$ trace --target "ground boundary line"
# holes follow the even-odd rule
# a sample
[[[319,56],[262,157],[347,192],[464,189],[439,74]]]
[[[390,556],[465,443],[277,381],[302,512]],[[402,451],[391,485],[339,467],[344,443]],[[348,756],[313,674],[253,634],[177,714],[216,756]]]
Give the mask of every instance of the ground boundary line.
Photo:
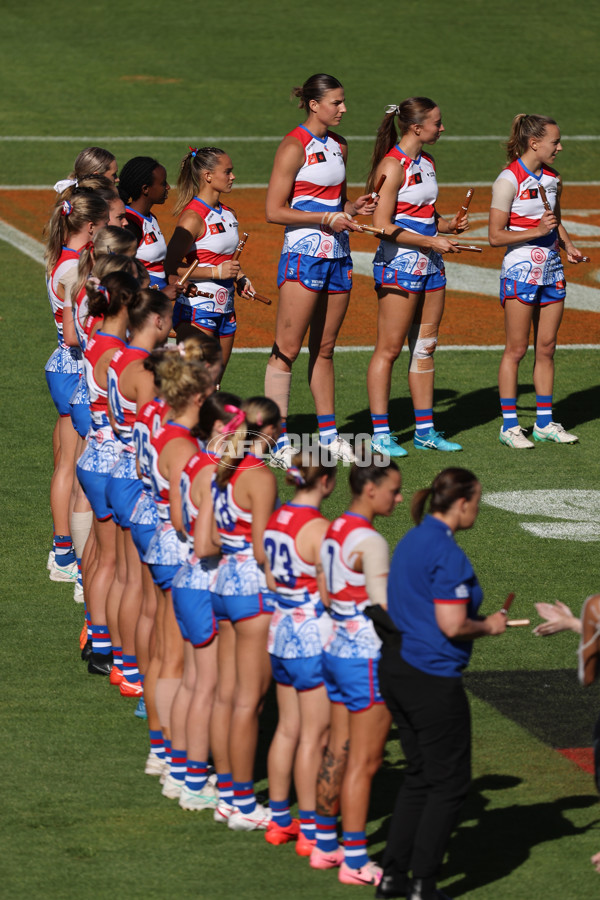
[[[456,351],[458,352],[501,351],[505,350],[505,345],[437,345],[435,353]],[[334,353],[365,352],[373,353],[374,345],[336,345]],[[557,350],[600,350],[600,344],[557,344]],[[271,354],[272,347],[264,347],[252,348],[234,347],[232,353]],[[308,354],[308,347],[301,347],[300,354]],[[404,346],[401,352],[408,352],[408,347]],[[528,345],[532,348],[533,344]]]

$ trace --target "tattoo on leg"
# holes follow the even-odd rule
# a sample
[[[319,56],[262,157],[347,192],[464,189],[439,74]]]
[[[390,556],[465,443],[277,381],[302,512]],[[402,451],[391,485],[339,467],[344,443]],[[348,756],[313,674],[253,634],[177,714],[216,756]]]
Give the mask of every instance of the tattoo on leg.
[[[341,748],[337,755],[331,752],[329,748],[325,750],[317,782],[316,813],[322,816],[330,816],[337,815],[339,811],[341,787],[346,767],[349,747],[348,739]]]

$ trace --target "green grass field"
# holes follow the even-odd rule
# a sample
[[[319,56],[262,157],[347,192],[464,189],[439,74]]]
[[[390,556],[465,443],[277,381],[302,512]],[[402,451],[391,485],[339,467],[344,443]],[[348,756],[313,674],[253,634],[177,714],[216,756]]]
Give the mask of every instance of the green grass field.
[[[235,136],[278,136],[300,121],[288,91],[314,71],[331,71],[345,83],[349,107],[342,134],[372,136],[386,104],[416,93],[434,96],[442,108],[448,135],[505,135],[516,111],[553,114],[567,135],[600,135],[597,100],[599,8],[593,4],[485,2],[478,0],[341,3],[238,2],[205,8],[174,1],[157,11],[138,1],[79,4],[66,0],[58,10],[35,0],[11,1],[3,7],[0,66],[6,87],[0,101],[3,136],[161,136],[182,141],[107,144],[122,164],[130,156],[149,152],[166,163],[172,181],[188,142],[208,136],[228,137],[240,183],[266,182],[276,142],[237,142]],[[55,340],[39,265],[0,240],[1,454],[2,661],[4,670],[0,891],[8,898],[204,898],[218,900],[348,896],[332,872],[315,872],[288,847],[272,848],[258,834],[236,835],[213,824],[208,814],[187,814],[160,795],[156,780],[142,774],[148,744],[145,725],[133,717],[134,703],[122,699],[101,679],[90,678],[79,658],[77,640],[83,614],[69,587],[49,582],[44,568],[52,534],[48,495],[52,465],[51,436],[55,415],[42,372]],[[450,846],[440,885],[452,896],[473,900],[586,900],[598,894],[600,882],[587,861],[600,847],[600,813],[592,778],[554,748],[589,747],[600,698],[596,687],[584,693],[576,684],[576,636],[535,639],[527,628],[476,644],[471,668],[474,733],[474,787]],[[534,601],[559,598],[577,610],[587,593],[598,589],[598,542],[537,537],[521,524],[599,523],[599,505],[567,510],[557,491],[598,490],[598,351],[558,350],[555,416],[581,437],[577,447],[537,446],[532,454],[512,454],[498,443],[497,351],[446,352],[437,354],[437,425],[466,447],[453,461],[475,470],[486,493],[554,491],[558,520],[534,505],[519,514],[484,503],[474,531],[459,536],[485,588],[484,611],[493,611],[510,590],[516,590],[515,613],[535,619]],[[67,174],[82,144],[75,141],[0,141],[0,183],[46,185]],[[435,149],[441,181],[492,180],[504,161],[500,142],[442,142]],[[336,359],[339,426],[355,434],[369,429],[365,379],[368,353],[340,353]],[[379,856],[403,763],[392,731],[383,768],[375,781],[369,827],[371,856]],[[437,455],[412,451],[402,465],[405,503],[379,527],[392,546],[409,527],[409,497],[447,463]],[[566,142],[560,167],[566,181],[598,180],[598,141]],[[223,386],[246,395],[262,392],[265,359],[260,354],[236,354]],[[290,429],[307,433],[315,428],[302,355],[295,369]],[[412,412],[406,389],[405,358],[396,366],[391,415],[404,443],[412,432]],[[534,422],[530,359],[523,362],[518,412],[525,426]],[[350,142],[349,181],[363,181],[370,150],[370,141]],[[256,778],[265,791],[265,753],[275,714],[271,703],[265,715]],[[338,486],[325,512],[336,516],[347,502],[346,473],[340,465]],[[573,727],[573,743],[557,743],[556,725]],[[483,679],[498,675],[493,691]]]

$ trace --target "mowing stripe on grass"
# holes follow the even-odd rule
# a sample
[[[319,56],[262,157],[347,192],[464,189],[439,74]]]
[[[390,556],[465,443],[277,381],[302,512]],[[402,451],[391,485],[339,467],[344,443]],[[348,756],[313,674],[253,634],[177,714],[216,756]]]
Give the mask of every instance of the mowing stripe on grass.
[[[145,135],[133,136],[39,136],[17,135],[0,135],[0,142],[81,142],[100,143],[105,142],[134,143],[139,142],[184,143],[189,140],[209,143],[230,142],[257,143],[280,142],[283,136],[234,136],[230,135],[220,136],[149,136]],[[473,142],[506,141],[506,135],[444,135],[443,142]],[[600,135],[563,135],[560,140],[565,141],[596,142],[600,140]],[[374,141],[375,135],[346,135],[346,141]]]

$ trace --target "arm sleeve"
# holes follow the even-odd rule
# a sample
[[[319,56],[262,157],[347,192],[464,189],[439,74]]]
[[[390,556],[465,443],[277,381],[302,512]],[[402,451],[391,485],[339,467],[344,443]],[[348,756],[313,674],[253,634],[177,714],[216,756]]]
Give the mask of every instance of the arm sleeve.
[[[516,189],[510,180],[501,174],[496,180],[492,187],[492,196],[491,207],[509,214],[516,194]]]
[[[362,553],[362,565],[365,578],[367,592],[372,603],[387,608],[387,581],[389,570],[389,549],[386,541],[378,532],[370,531],[354,548],[354,552]]]
[[[65,272],[61,279],[64,289],[65,304],[73,305],[74,298],[72,293],[77,282],[78,278],[78,266],[74,265]]]

